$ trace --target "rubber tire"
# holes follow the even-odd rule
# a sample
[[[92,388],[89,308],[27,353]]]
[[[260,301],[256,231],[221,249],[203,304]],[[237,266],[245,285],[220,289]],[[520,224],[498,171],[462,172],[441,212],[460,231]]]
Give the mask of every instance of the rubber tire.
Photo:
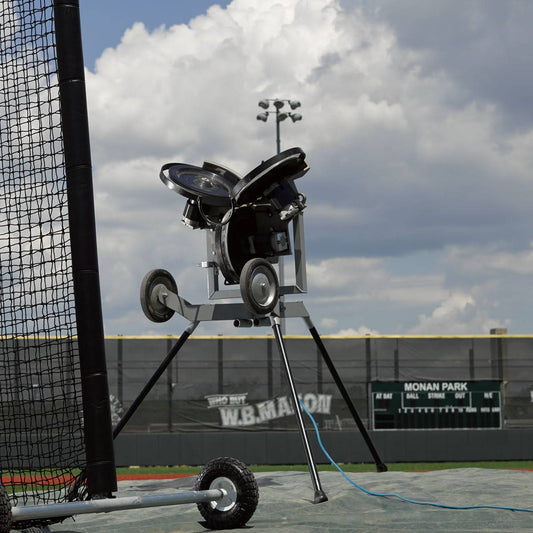
[[[140,292],[140,301],[142,309],[146,317],[151,321],[159,323],[168,321],[174,315],[175,311],[163,305],[154,294],[154,290],[157,285],[163,285],[172,292],[177,293],[177,285],[174,279],[170,273],[163,269],[156,269],[148,272],[144,277],[141,283]]]
[[[262,258],[253,258],[246,262],[240,274],[240,290],[243,301],[246,307],[255,315],[263,316],[272,312],[278,303],[280,290],[278,277],[274,268],[270,262]],[[251,283],[258,270],[262,271],[266,276],[270,275],[275,290],[274,298],[267,304],[263,304],[259,302],[253,297]]]
[[[196,491],[208,490],[217,479],[223,477],[228,478],[235,486],[237,494],[233,507],[227,510],[217,510],[213,505],[217,502],[205,502],[197,504],[199,510],[206,522],[206,527],[217,530],[239,528],[244,526],[254,514],[258,503],[259,495],[257,483],[252,473],[245,464],[231,457],[215,458],[207,463],[199,474],[194,487]]]
[[[0,483],[0,533],[9,533],[11,530],[12,523],[11,504],[6,491],[5,487]]]

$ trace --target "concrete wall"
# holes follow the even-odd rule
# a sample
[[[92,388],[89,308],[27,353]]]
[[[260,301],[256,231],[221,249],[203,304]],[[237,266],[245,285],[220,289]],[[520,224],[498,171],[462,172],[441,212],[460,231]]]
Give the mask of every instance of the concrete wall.
[[[306,464],[304,452],[298,432],[229,432],[222,431],[206,433],[159,434],[121,434],[115,442],[116,461],[118,466],[139,465],[172,465],[185,464],[192,465],[203,464],[214,457],[232,456],[250,464]],[[383,461],[387,463],[402,462],[479,461],[484,460],[533,460],[533,430],[526,429],[520,430],[385,431],[372,432],[371,437]],[[322,440],[328,451],[336,462],[347,463],[374,462],[359,432],[325,432],[321,433]],[[310,434],[315,459],[317,463],[329,463],[327,459],[315,443],[316,438]]]

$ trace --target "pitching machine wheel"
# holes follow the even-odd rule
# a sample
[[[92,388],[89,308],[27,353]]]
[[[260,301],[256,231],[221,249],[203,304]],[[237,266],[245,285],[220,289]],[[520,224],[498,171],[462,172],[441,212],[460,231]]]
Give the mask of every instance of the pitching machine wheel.
[[[275,307],[279,299],[279,281],[275,269],[269,261],[261,258],[253,258],[246,262],[240,274],[240,290],[245,306],[254,314],[261,315],[265,315],[271,312]]]
[[[289,179],[293,180],[302,176],[310,169],[305,159],[305,154],[301,148],[291,148],[280,153],[264,162],[238,181],[231,191],[231,195],[234,200],[236,205],[241,206],[245,204],[254,202],[268,191],[285,179]]]
[[[0,533],[9,533],[11,530],[12,520],[11,509],[11,505],[5,488],[0,482]]]
[[[177,294],[177,286],[175,280],[169,272],[163,269],[156,269],[148,272],[142,280],[140,291],[140,300],[142,309],[146,317],[154,322],[166,322],[173,316],[175,311],[167,307],[159,301],[158,297],[161,291],[165,289]]]
[[[226,457],[212,460],[204,466],[196,481],[194,490],[224,489],[226,493],[225,497],[221,500],[210,502],[197,503],[199,510],[206,522],[207,527],[211,529],[232,529],[244,526],[252,516],[257,506],[259,496],[257,483],[251,471],[241,462],[232,458]]]

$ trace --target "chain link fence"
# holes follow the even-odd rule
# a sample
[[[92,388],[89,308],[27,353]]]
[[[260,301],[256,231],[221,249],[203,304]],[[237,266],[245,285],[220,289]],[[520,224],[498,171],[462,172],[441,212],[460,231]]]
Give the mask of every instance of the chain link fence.
[[[218,430],[281,431],[297,430],[283,369],[273,337],[221,337],[191,337],[184,346],[126,427],[124,432],[149,433],[193,432]],[[405,337],[371,336],[322,339],[361,417],[369,427],[369,384],[374,381],[500,381],[502,385],[503,429],[533,427],[533,336],[492,335],[465,337]],[[355,425],[312,339],[307,337],[286,337],[286,346],[299,394],[307,407],[315,416],[322,430],[354,430]],[[117,337],[106,337],[106,344],[112,405],[115,421],[131,403],[177,339],[173,337]]]

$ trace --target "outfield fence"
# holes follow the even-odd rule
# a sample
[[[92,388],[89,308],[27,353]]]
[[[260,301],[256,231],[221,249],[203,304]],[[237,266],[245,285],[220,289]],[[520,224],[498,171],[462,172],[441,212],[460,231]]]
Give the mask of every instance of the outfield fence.
[[[297,430],[288,395],[286,380],[273,337],[218,337],[190,338],[123,431],[131,433],[162,433],[207,432],[218,430],[273,431]],[[488,335],[484,336],[408,337],[373,336],[353,337],[324,337],[324,342],[360,415],[369,428],[369,385],[373,382],[418,382],[437,381],[458,382],[495,381],[501,383],[502,429],[529,428],[533,426],[533,336]],[[311,337],[288,337],[286,344],[298,390],[305,404],[314,415],[321,429],[329,431],[352,431],[355,425]],[[106,347],[113,417],[117,422],[178,337],[149,337],[107,336]]]

